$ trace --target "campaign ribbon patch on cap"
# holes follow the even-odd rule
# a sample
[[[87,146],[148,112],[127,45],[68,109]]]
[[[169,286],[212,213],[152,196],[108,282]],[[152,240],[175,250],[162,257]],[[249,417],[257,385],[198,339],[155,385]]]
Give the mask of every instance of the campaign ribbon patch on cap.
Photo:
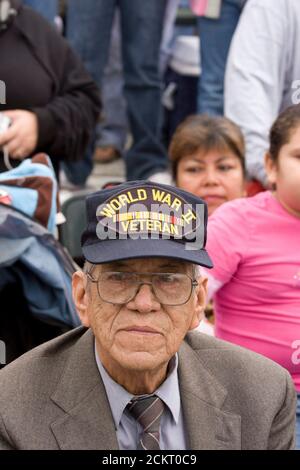
[[[102,203],[97,209],[96,216],[98,223],[98,228],[99,236],[102,231],[109,232],[114,232],[118,234],[120,238],[128,237],[133,238],[143,235],[148,237],[171,238],[183,240],[196,231],[200,225],[201,221],[201,217],[197,217],[197,213],[187,201],[171,190],[163,190],[149,184],[147,187],[134,187],[128,190],[123,190]]]

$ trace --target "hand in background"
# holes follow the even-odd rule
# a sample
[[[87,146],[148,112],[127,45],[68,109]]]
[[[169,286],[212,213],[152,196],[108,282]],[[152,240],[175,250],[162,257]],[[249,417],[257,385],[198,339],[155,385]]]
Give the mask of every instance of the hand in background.
[[[0,135],[0,147],[6,146],[9,154],[11,158],[22,160],[31,154],[35,150],[38,139],[38,121],[36,116],[33,112],[22,110],[10,110],[3,113],[10,118],[11,118],[12,122],[8,130],[1,134]]]

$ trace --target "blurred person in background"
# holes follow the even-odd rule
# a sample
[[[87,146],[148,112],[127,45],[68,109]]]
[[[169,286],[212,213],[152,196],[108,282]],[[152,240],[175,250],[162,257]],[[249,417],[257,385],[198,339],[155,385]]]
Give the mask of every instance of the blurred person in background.
[[[37,152],[45,152],[50,156],[57,174],[60,161],[75,161],[83,158],[85,149],[88,144],[100,110],[100,99],[97,87],[67,43],[44,18],[27,6],[23,6],[19,0],[10,0],[6,17],[2,18],[0,34],[1,78],[6,85],[6,103],[0,105],[0,109],[11,121],[10,127],[0,135],[0,147],[4,147],[9,154],[11,162],[15,164]],[[0,166],[3,172],[6,168],[1,153]],[[1,4],[7,0],[0,0]]]
[[[263,156],[268,148],[268,136],[272,124],[280,112],[293,104],[300,104],[300,23],[299,0],[248,0],[232,42],[227,65],[225,81],[225,114],[242,128],[246,142],[246,162],[248,177],[260,183],[263,187],[267,187],[267,177],[264,165]]]
[[[68,3],[66,19],[67,21],[66,36],[72,46],[82,59],[85,65],[97,83],[101,85],[105,66],[108,60],[109,45],[115,11],[118,7],[120,12],[122,52],[124,79],[124,91],[133,143],[125,156],[128,180],[152,177],[154,173],[162,173],[166,177],[167,159],[167,153],[160,141],[161,125],[161,79],[159,71],[159,55],[167,0],[153,0],[149,2],[142,2],[138,0],[107,1],[99,0],[73,0]],[[75,165],[68,164],[66,174],[71,181],[83,185],[91,169],[92,163],[92,152],[91,150],[89,172],[79,164]]]
[[[268,177],[272,190],[263,192],[253,197],[237,199],[219,207],[209,218],[207,247],[213,258],[214,268],[207,274],[210,283],[209,296],[213,298],[214,304],[216,324],[215,332],[217,337],[250,349],[268,357],[286,368],[292,376],[298,396],[297,433],[297,445],[300,449],[300,367],[295,355],[295,344],[299,340],[300,324],[300,150],[300,104],[289,108],[282,113],[275,122],[270,133],[270,146],[265,158]]]
[[[103,104],[103,110],[100,121],[97,125],[96,129],[95,146],[93,161],[100,163],[108,163],[122,156],[124,151],[129,130],[127,115],[126,101],[123,92],[123,71],[121,53],[121,42],[120,19],[119,9],[115,10],[111,34],[111,38],[109,50],[108,61],[105,67],[101,84],[101,96]],[[89,161],[92,155],[87,155]]]
[[[101,121],[97,124],[94,157],[94,161],[100,163],[105,163],[110,162],[123,155],[125,151],[126,141],[130,132],[127,114],[126,103],[123,92],[124,85],[121,46],[121,35],[120,12],[117,8],[114,15],[108,61],[106,66],[101,84],[101,94],[103,105],[103,115]],[[179,0],[167,0],[161,44],[160,48],[159,67],[161,76],[163,79],[172,52],[172,48],[176,15]],[[184,0],[186,4],[189,0]],[[183,0],[179,3],[182,4]]]
[[[197,23],[200,40],[200,58],[202,70],[198,85],[198,114],[206,113],[212,115],[223,115],[224,111],[224,79],[227,57],[232,37],[238,23],[244,6],[247,0],[190,0],[191,7],[193,11],[198,17]]]

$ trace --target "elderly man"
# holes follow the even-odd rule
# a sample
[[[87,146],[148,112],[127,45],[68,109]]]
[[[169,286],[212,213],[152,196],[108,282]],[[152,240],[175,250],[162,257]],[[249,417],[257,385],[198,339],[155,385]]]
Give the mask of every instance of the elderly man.
[[[133,182],[91,194],[87,200],[88,226],[82,237],[83,252],[87,261],[84,272],[75,272],[73,280],[74,298],[83,326],[33,350],[5,368],[0,374],[0,449],[290,449],[294,446],[295,396],[294,388],[288,373],[271,361],[234,345],[191,331],[199,324],[205,304],[206,280],[200,275],[199,266],[213,267],[205,248],[207,216],[207,208],[202,200],[181,190],[148,182]]]

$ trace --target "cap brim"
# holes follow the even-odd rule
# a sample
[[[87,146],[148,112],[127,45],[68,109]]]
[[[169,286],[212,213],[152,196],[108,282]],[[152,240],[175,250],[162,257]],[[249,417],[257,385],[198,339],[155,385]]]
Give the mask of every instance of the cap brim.
[[[173,240],[153,239],[142,239],[140,238],[136,240],[130,239],[107,240],[104,242],[100,242],[82,247],[83,254],[86,260],[93,264],[100,264],[129,259],[162,257],[180,260],[203,266],[207,268],[212,268],[213,264],[207,252],[203,249],[187,249],[187,245]]]

